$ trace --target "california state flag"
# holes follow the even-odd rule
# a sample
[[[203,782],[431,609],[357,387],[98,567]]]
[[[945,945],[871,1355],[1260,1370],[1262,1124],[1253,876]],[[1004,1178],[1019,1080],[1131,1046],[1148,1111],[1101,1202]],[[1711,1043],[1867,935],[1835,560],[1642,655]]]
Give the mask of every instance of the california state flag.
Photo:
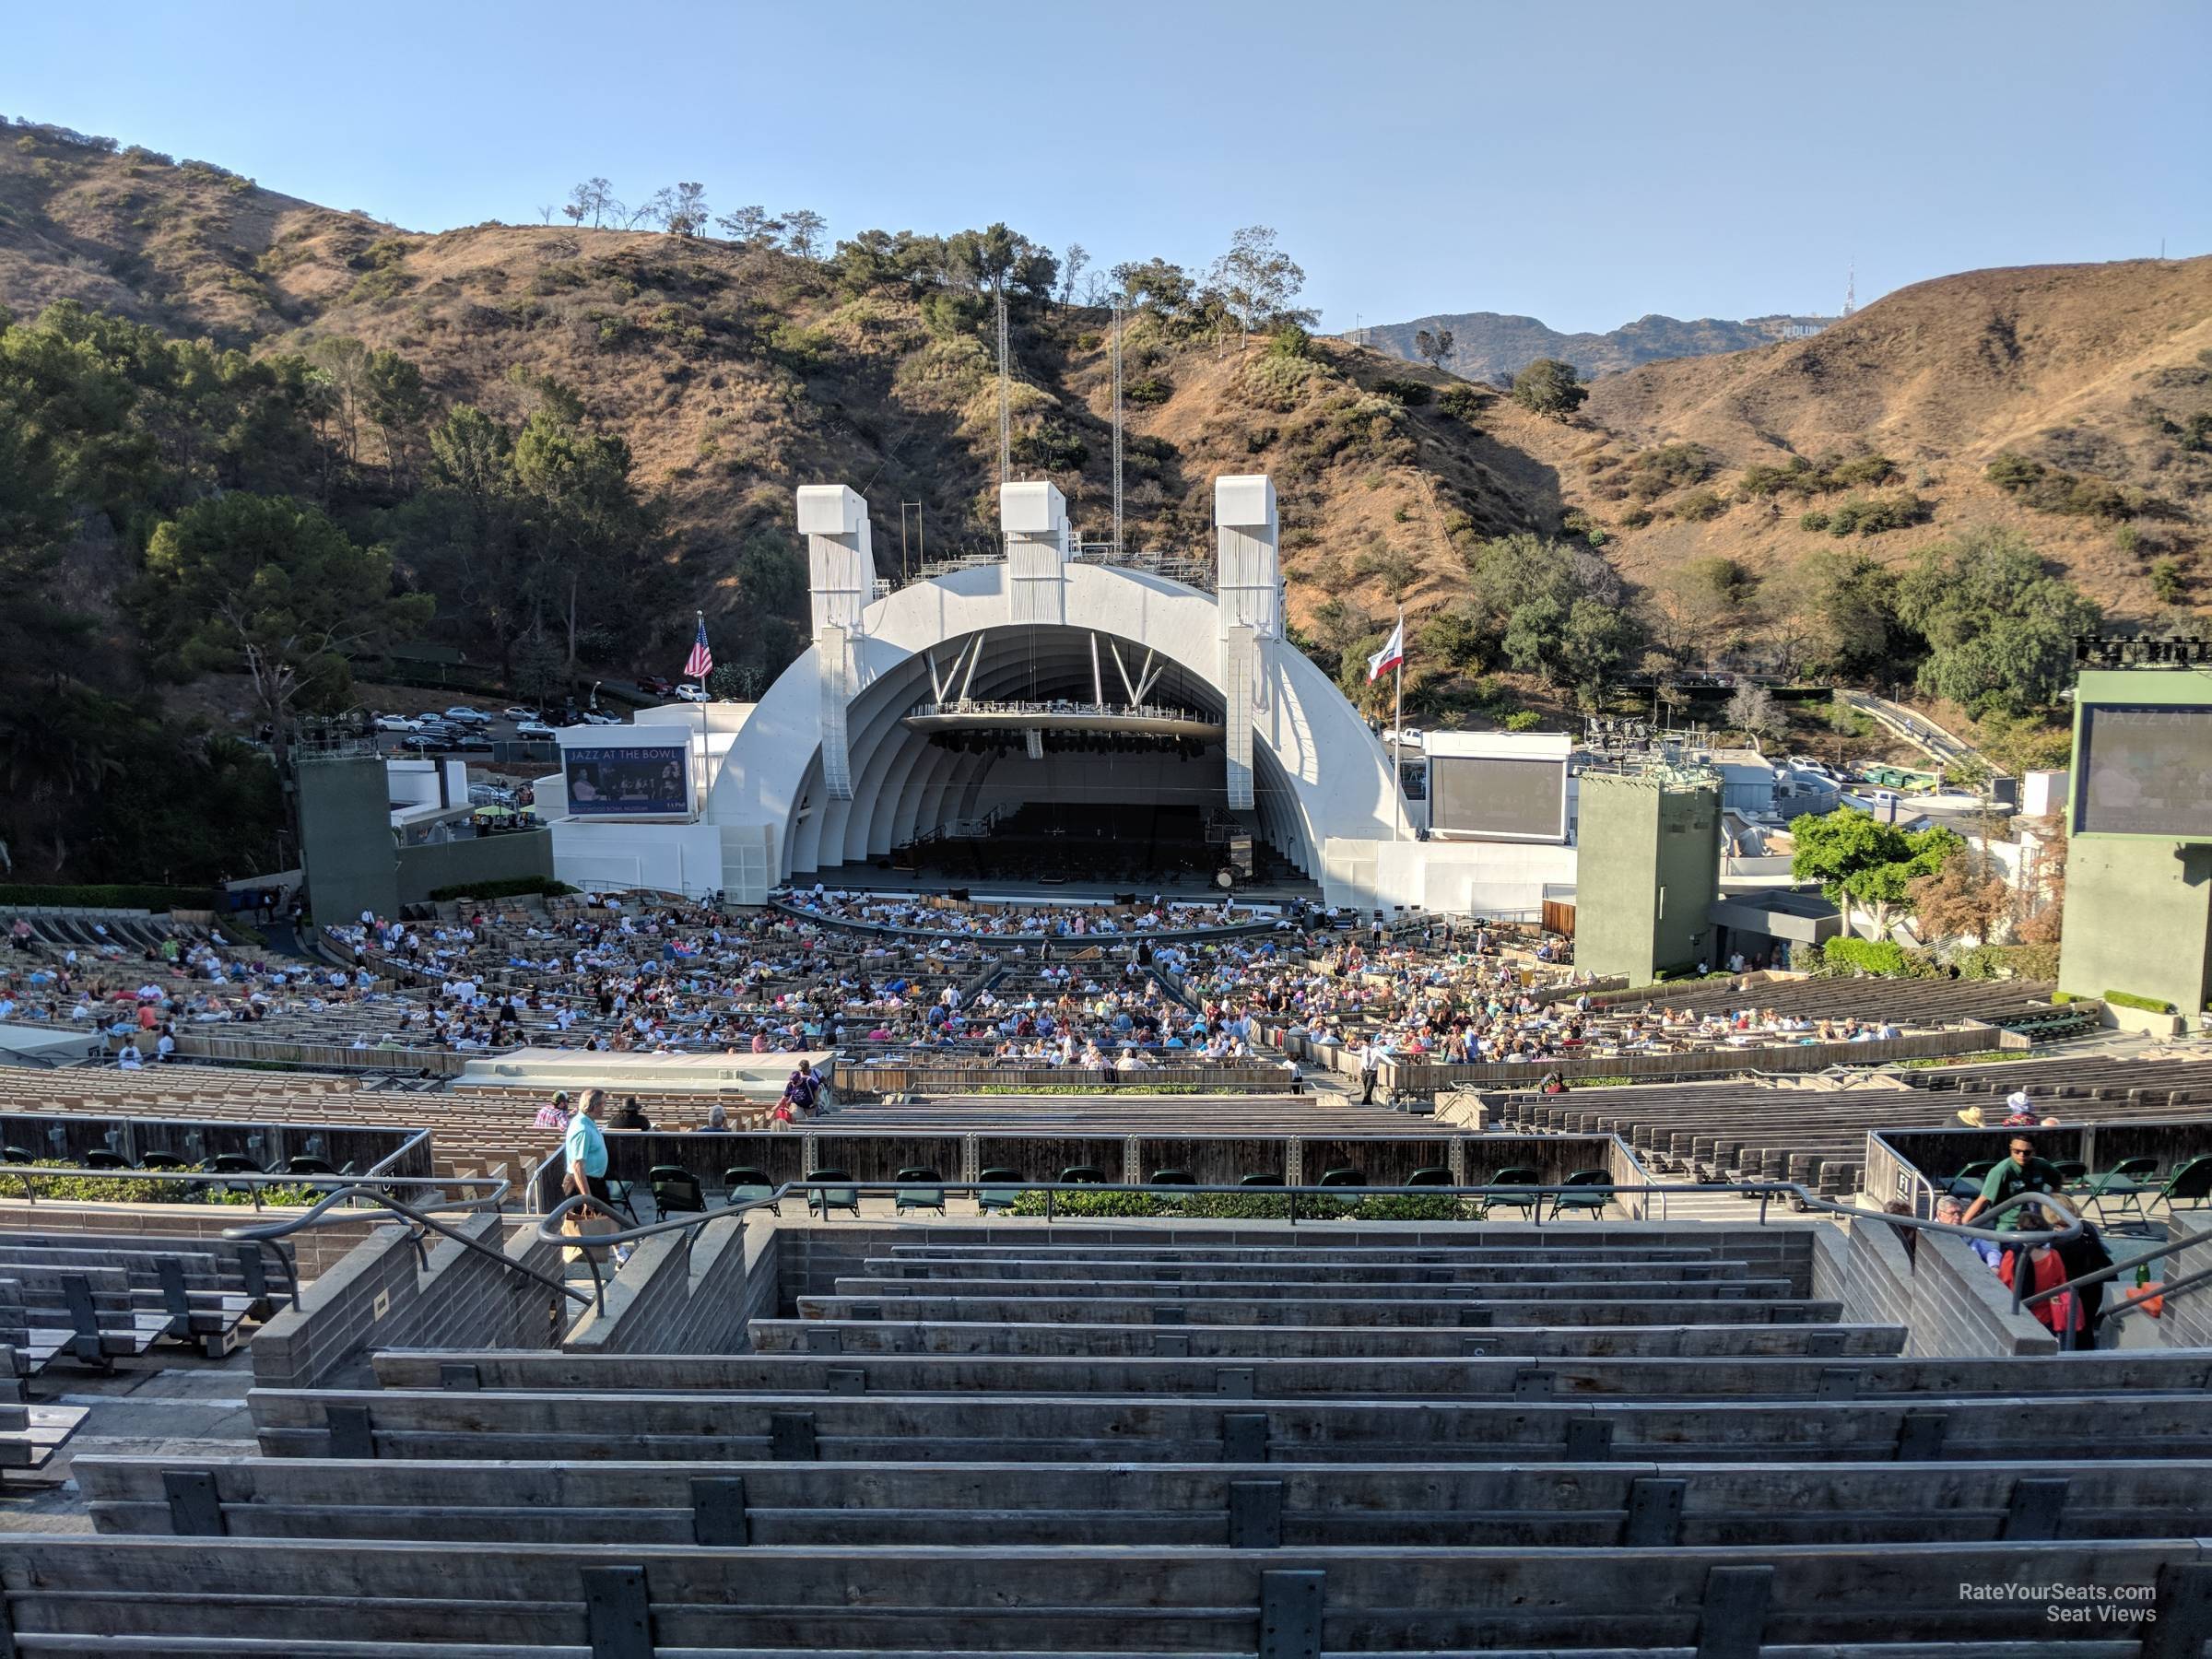
[[[1402,616],[1388,640],[1382,649],[1368,658],[1370,684],[1377,680],[1393,668],[1401,665],[1404,659],[1404,628]]]

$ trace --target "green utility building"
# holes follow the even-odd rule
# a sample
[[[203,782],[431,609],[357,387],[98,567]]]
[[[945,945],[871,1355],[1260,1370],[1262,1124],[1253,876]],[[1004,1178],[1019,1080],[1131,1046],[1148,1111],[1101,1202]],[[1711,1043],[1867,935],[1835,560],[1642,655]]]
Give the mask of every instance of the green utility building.
[[[2083,997],[2114,993],[2162,1001],[2187,1020],[2212,1003],[2212,668],[2176,666],[2086,671],[2078,677],[2067,828],[2068,844],[2060,973],[2061,988]]]
[[[1709,913],[1718,895],[1721,849],[1721,782],[1717,774],[1702,767],[1654,766],[1628,772],[1584,771],[1579,777],[1578,844],[1575,916],[1576,967],[1602,977],[1621,973],[1634,985],[1650,984],[1663,972],[1694,968],[1700,959],[1709,959],[1714,935]]]
[[[318,925],[350,921],[365,910],[384,916],[396,915],[399,902],[398,859],[391,825],[391,804],[384,759],[371,749],[301,756],[296,767],[305,883]]]

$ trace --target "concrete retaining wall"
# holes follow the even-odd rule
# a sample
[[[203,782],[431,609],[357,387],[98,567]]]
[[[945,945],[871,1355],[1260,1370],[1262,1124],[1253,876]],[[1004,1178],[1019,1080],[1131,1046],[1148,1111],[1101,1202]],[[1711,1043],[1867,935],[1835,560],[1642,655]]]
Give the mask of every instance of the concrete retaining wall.
[[[1910,1253],[1899,1230],[1877,1223],[1854,1222],[1847,1233],[1825,1225],[1816,1232],[1811,1294],[1841,1301],[1845,1323],[1900,1324],[1910,1332],[1906,1352],[1911,1357],[1989,1357],[2056,1353],[2056,1339],[2029,1314],[2012,1312],[2009,1290],[1962,1239],[1924,1232]]]
[[[775,1314],[778,1290],[776,1230],[765,1217],[755,1221],[722,1220],[643,1240],[606,1287],[603,1308],[585,1313],[561,1346],[572,1353],[737,1353],[750,1350],[746,1330],[750,1319]]]
[[[452,1239],[434,1238],[421,1258],[406,1227],[382,1228],[326,1271],[303,1293],[300,1309],[282,1312],[251,1341],[256,1386],[292,1388],[316,1386],[359,1364],[373,1347],[547,1347],[555,1345],[555,1292]],[[559,1277],[559,1246],[535,1241],[534,1227],[515,1226],[492,1214],[460,1218],[455,1227],[509,1259],[542,1274]]]

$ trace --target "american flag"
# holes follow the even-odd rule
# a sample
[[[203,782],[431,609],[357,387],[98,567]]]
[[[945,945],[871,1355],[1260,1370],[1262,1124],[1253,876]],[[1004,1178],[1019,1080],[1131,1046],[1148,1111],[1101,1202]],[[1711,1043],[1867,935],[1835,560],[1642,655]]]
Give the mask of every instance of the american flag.
[[[683,670],[683,678],[703,682],[711,673],[713,662],[701,613],[699,618],[695,641]]]

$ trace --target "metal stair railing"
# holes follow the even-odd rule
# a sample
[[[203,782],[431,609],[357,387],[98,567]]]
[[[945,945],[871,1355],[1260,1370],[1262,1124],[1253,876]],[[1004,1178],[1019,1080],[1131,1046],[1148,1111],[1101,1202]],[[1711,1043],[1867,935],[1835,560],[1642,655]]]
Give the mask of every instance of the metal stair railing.
[[[604,1305],[596,1258],[591,1258],[596,1288],[592,1295],[528,1266],[422,1210],[402,1203],[374,1186],[351,1185],[331,1193],[300,1216],[264,1226],[226,1230],[223,1237],[282,1247],[277,1241],[305,1229],[360,1221],[359,1210],[333,1213],[341,1202],[356,1202],[399,1216],[418,1228],[414,1240],[419,1253],[424,1230],[435,1232],[514,1273],[585,1306]],[[512,1185],[505,1177],[459,1178],[450,1182],[416,1180],[406,1184],[442,1186],[466,1184],[491,1185],[495,1190],[483,1195],[449,1201],[439,1207],[477,1212],[488,1208],[497,1211]],[[563,1244],[574,1245],[581,1241],[560,1235]]]

